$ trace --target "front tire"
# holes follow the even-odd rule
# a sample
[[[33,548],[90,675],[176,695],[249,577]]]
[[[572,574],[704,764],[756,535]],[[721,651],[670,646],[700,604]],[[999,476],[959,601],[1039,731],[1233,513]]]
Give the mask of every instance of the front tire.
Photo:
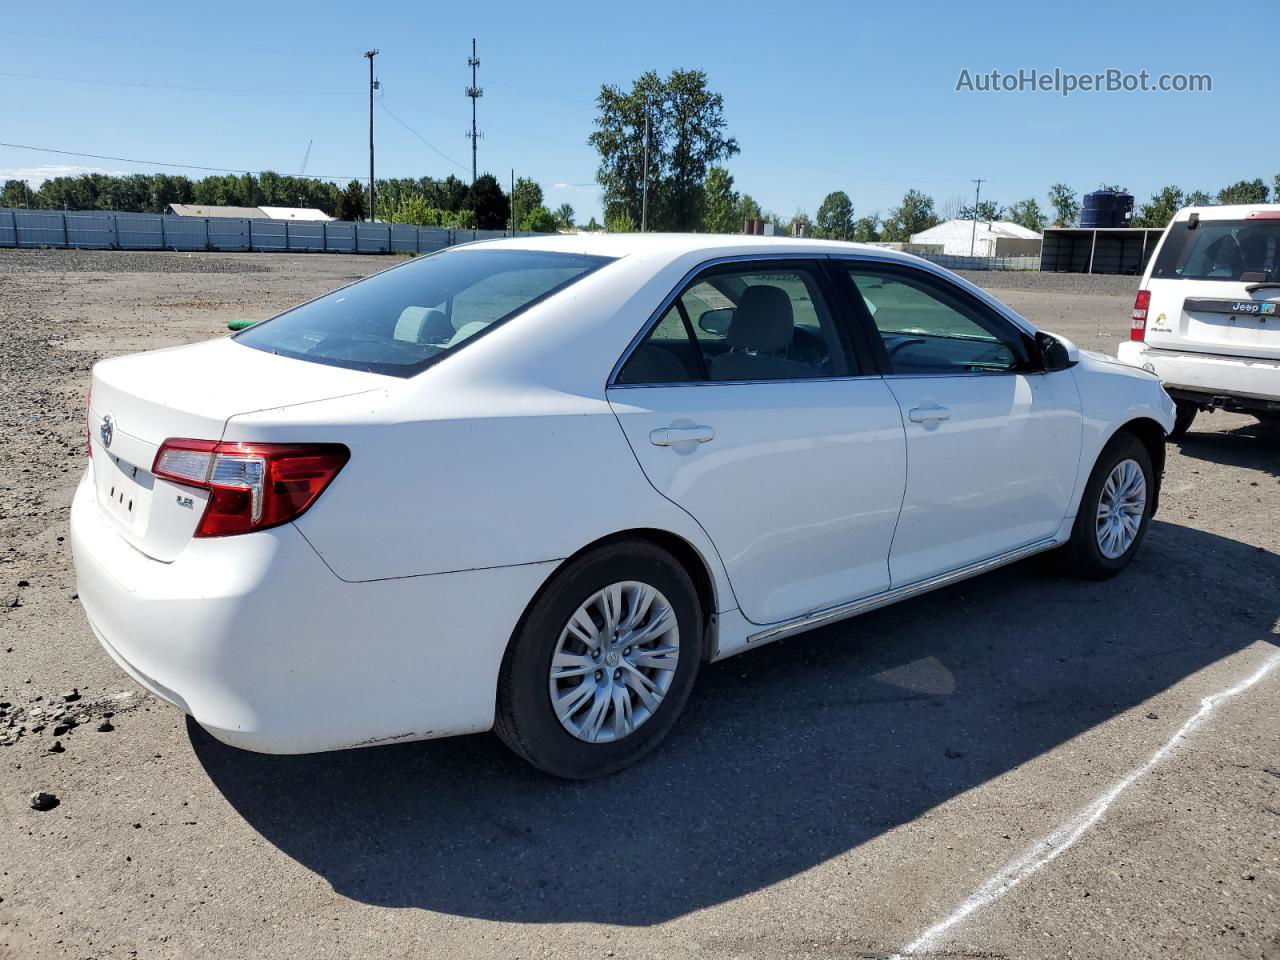
[[[515,752],[541,771],[571,780],[605,776],[635,763],[656,747],[673,726],[692,689],[700,661],[704,619],[690,575],[667,553],[648,541],[630,540],[604,545],[572,561],[556,575],[531,606],[507,651],[500,674],[495,732]]]
[[[1098,458],[1084,491],[1071,536],[1062,553],[1068,572],[1083,578],[1099,580],[1113,577],[1129,564],[1144,538],[1155,503],[1155,478],[1149,453],[1143,443],[1133,434],[1122,432],[1111,440]]]

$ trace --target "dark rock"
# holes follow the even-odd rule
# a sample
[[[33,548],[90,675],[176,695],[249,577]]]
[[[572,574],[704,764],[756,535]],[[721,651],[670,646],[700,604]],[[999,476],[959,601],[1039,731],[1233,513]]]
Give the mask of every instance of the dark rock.
[[[958,759],[964,757],[964,753],[949,748],[944,751],[944,756],[948,759]]]
[[[29,587],[30,585],[29,580],[22,579],[17,582],[17,587],[22,588]]]
[[[37,792],[31,795],[30,803],[31,808],[38,811],[47,811],[52,809],[59,805],[60,801],[56,795],[44,792]]]
[[[72,729],[72,725],[67,723],[60,723],[53,728],[53,735],[56,737],[60,737],[66,735]]]
[[[60,740],[55,740],[53,744],[48,748],[48,752],[53,753],[60,753],[65,752],[65,748],[62,745]]]
[[[115,728],[108,720],[103,720],[96,728],[98,732],[112,732]]]
[[[74,688],[71,691],[62,695],[62,699],[66,702],[75,702],[82,698],[78,690]]]
[[[1149,712],[1146,714],[1146,718],[1152,720],[1158,719],[1158,715],[1154,712]]]

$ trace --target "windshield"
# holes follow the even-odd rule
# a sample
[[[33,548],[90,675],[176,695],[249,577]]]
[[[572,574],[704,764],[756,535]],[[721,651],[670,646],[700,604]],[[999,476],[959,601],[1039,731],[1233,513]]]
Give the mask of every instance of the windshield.
[[[413,375],[483,331],[505,321],[609,262],[611,258],[544,251],[465,248],[444,251],[372,276],[300,306],[234,336],[243,345],[281,355],[331,365],[405,377]]]
[[[1184,223],[1175,223],[1162,249],[1152,278],[1264,282],[1280,280],[1280,220],[1201,220],[1195,230],[1188,229]]]

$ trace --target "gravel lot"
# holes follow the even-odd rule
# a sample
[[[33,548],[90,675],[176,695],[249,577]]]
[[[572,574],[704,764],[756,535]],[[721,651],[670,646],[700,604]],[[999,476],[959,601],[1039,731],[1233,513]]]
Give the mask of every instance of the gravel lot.
[[[306,757],[265,757],[231,750],[141,692],[109,661],[82,620],[65,538],[68,502],[82,468],[86,374],[96,358],[217,336],[229,318],[257,318],[389,264],[388,259],[313,256],[0,251],[0,429],[0,957],[569,957],[848,958],[915,952],[974,957],[1280,957],[1280,668],[1261,674],[1276,659],[1280,585],[1280,439],[1241,415],[1202,416],[1187,439],[1171,446],[1161,511],[1133,568],[1102,585],[1064,580],[1039,559],[716,665],[704,671],[686,716],[664,749],[639,767],[602,782],[567,785],[534,774],[488,735]],[[1126,334],[1135,278],[971,274],[1038,324],[1109,354]],[[31,810],[34,791],[56,795],[55,809]]]

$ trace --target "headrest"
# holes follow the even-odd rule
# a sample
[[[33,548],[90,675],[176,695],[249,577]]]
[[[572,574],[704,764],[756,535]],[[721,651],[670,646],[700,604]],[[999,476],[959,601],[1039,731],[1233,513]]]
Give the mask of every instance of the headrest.
[[[794,329],[793,309],[790,298],[785,291],[778,287],[769,285],[754,285],[747,288],[735,310],[729,325],[726,341],[731,347],[741,347],[757,351],[778,351],[791,345]]]

